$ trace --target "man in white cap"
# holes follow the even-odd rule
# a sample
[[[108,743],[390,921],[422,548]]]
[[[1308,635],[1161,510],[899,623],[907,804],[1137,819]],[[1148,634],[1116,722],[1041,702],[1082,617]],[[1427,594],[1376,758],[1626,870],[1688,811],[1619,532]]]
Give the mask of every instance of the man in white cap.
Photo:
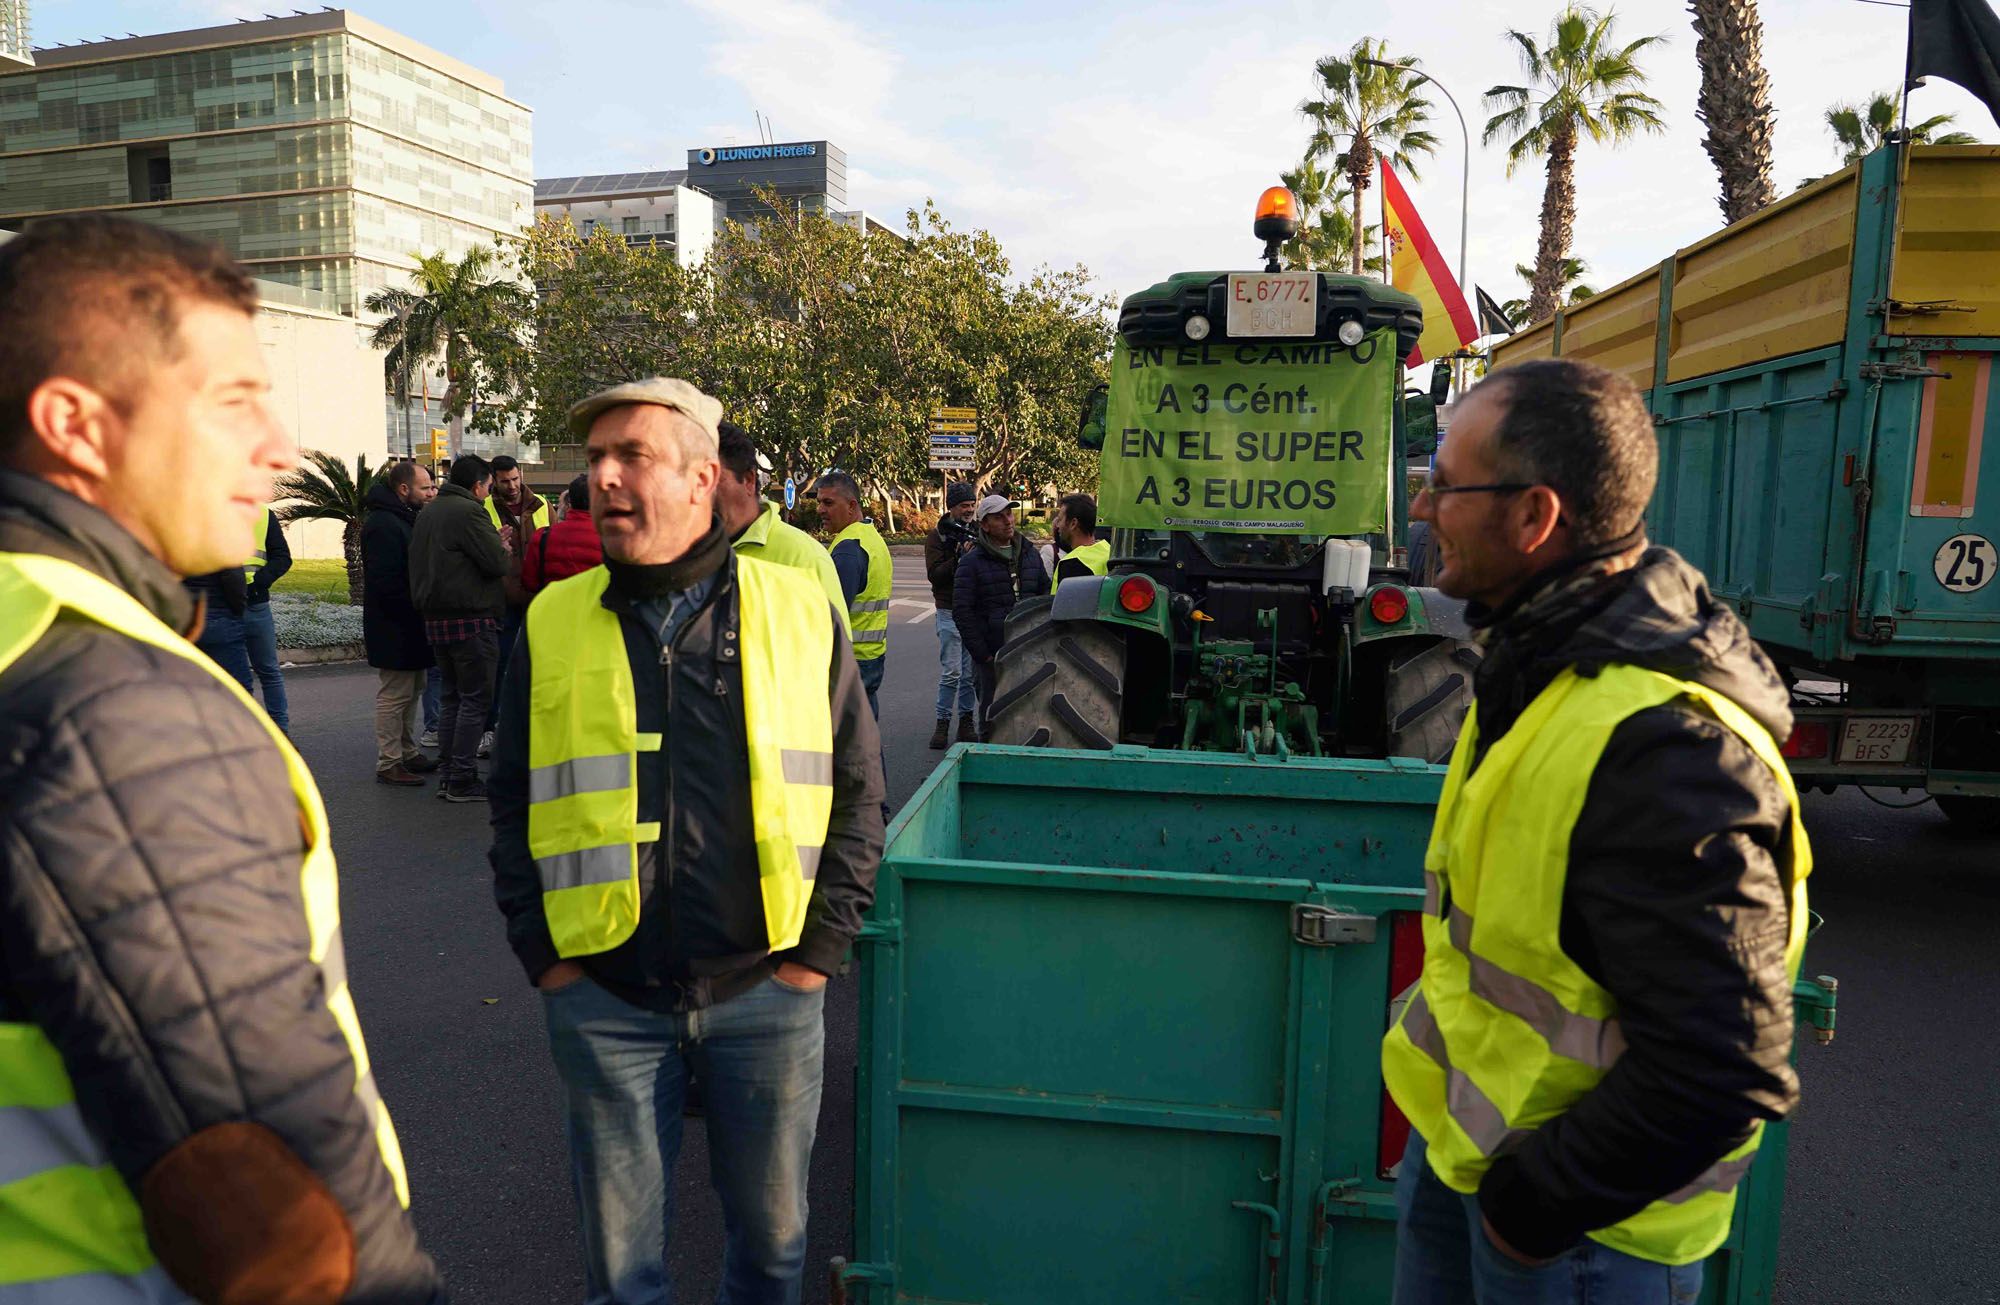
[[[987,721],[995,684],[994,657],[1004,642],[1004,619],[1020,599],[1049,594],[1051,580],[1037,549],[1027,546],[1015,530],[1014,515],[1015,503],[1000,495],[989,495],[980,500],[975,510],[978,542],[961,557],[954,584],[953,605],[956,624],[974,668],[982,723]]]
[[[681,379],[652,378],[593,394],[570,410],[571,430],[587,438],[590,506],[604,545],[604,565],[545,587],[532,603],[505,684],[491,780],[496,892],[512,945],[541,996],[563,1095],[591,1302],[646,1305],[668,1301],[669,1192],[690,1073],[705,1085],[711,1170],[727,1228],[722,1301],[797,1302],[806,1246],[806,1180],[822,1090],[824,991],[870,905],[883,836],[879,737],[839,616],[810,574],[734,553],[715,510],[720,403]]]

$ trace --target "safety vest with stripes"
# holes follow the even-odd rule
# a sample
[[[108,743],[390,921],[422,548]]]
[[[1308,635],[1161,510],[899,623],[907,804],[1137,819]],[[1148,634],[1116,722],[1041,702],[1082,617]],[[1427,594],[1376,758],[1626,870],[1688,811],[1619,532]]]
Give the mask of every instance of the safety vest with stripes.
[[[866,661],[883,657],[886,652],[889,618],[889,602],[892,590],[892,561],[886,544],[876,527],[868,522],[856,522],[835,535],[830,548],[850,539],[856,541],[866,555],[868,566],[866,582],[849,607],[852,645],[856,661]]]
[[[532,602],[525,619],[531,669],[528,842],[539,875],[547,924],[558,955],[572,957],[608,951],[629,939],[639,922],[639,849],[661,837],[658,823],[639,821],[638,754],[661,750],[662,735],[638,730],[635,685],[618,617],[602,605],[609,573],[603,566],[548,585]],[[802,932],[832,808],[833,744],[827,685],[834,629],[824,594],[811,579],[794,569],[739,556],[735,576],[752,819],[769,950],[794,947]]]
[[[0,1300],[12,1284],[36,1283],[47,1302],[108,1300],[111,1279],[134,1300],[176,1300],[147,1243],[137,1202],[78,1114],[73,1087],[55,1046],[35,1024],[0,1022]],[[0,553],[0,675],[66,614],[92,621],[202,667],[264,725],[284,762],[307,836],[301,877],[312,961],[319,967],[327,1004],[347,1043],[356,1071],[354,1090],[374,1125],[376,1143],[405,1208],[409,1202],[406,1172],[393,1124],[377,1092],[345,970],[340,928],[337,873],[324,805],[308,769],[287,739],[235,680],[123,590],[83,568],[44,555]]]
[[[1429,1165],[1449,1188],[1472,1194],[1493,1159],[1593,1089],[1624,1051],[1617,1000],[1564,953],[1558,937],[1570,842],[1593,772],[1615,728],[1638,711],[1690,697],[1749,745],[1774,776],[1791,808],[1790,917],[1786,961],[1794,979],[1804,954],[1811,855],[1789,771],[1768,731],[1735,702],[1698,684],[1633,666],[1610,666],[1591,679],[1566,669],[1536,698],[1468,776],[1477,741],[1476,711],[1468,713],[1444,786],[1426,858],[1425,962],[1418,988],[1384,1042],[1384,1075],[1390,1094],[1426,1142]],[[1728,1237],[1738,1183],[1755,1158],[1762,1124],[1749,1139],[1685,1187],[1589,1237],[1620,1252],[1672,1266],[1694,1262],[1714,1252]]]
[[[1097,540],[1092,543],[1072,550],[1065,554],[1062,561],[1074,560],[1082,564],[1091,574],[1101,576],[1107,573],[1110,554],[1110,544],[1108,540]]]
[[[738,555],[790,567],[809,573],[819,582],[846,629],[849,618],[838,575],[828,552],[811,535],[781,520],[775,503],[767,501],[762,512],[733,542],[732,546]]]
[[[551,519],[550,506],[545,498],[528,518],[532,529],[548,528]],[[496,531],[502,527],[502,519],[498,497],[490,494],[485,501],[485,507]]]
[[[245,582],[254,582],[256,573],[268,561],[267,546],[268,530],[271,517],[271,512],[268,506],[261,511],[256,531],[254,551],[244,566]]]

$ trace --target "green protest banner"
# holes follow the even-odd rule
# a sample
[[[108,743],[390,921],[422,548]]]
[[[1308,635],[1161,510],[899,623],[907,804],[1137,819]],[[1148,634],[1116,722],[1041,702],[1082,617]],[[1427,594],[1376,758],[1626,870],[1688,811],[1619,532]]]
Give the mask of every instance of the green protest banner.
[[[1234,341],[1162,346],[1115,344],[1100,479],[1099,519],[1124,528],[1355,535],[1387,530],[1392,411],[1398,372],[1394,333],[1383,329],[1350,349],[1333,342]]]

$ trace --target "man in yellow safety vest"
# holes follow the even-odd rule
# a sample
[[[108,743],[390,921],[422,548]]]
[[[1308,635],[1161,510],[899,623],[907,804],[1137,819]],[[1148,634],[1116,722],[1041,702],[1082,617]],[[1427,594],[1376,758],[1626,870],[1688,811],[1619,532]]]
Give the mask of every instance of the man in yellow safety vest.
[[[768,464],[743,427],[725,420],[719,423],[719,456],[721,467],[715,498],[717,513],[736,553],[805,571],[819,583],[845,624],[847,618],[846,601],[837,572],[828,551],[811,536],[780,518],[777,503],[763,495],[769,476]]]
[[[705,1086],[709,1161],[727,1227],[722,1300],[797,1300],[805,1254],[806,1184],[823,1080],[824,993],[871,901],[883,836],[879,739],[846,636],[824,589],[801,570],[733,552],[715,508],[720,404],[685,381],[656,377],[600,392],[571,409],[570,429],[589,446],[589,505],[603,544],[604,564],[544,587],[533,600],[506,679],[489,789],[495,837],[491,857],[510,942],[541,998],[563,1096],[591,1301],[651,1305],[669,1298],[662,1264],[671,1229],[666,1203],[690,1073]]]
[[[1095,501],[1090,495],[1077,493],[1065,496],[1060,500],[1051,523],[1052,533],[1062,550],[1061,560],[1055,565],[1052,583],[1058,585],[1063,579],[1106,574],[1110,557],[1110,542],[1097,538],[1097,509]]]
[[[822,524],[833,534],[829,549],[846,600],[855,656],[871,708],[879,719],[878,694],[885,670],[892,582],[892,560],[886,543],[873,523],[862,516],[857,482],[845,472],[833,471],[821,476],[814,487]]]
[[[1646,1305],[1695,1300],[1704,1259],[1722,1245],[1763,1128],[1796,1104],[1790,988],[1803,954],[1810,852],[1779,743],[1792,724],[1786,687],[1730,608],[1713,600],[1701,575],[1670,550],[1646,546],[1643,518],[1659,460],[1648,409],[1630,383],[1590,363],[1544,359],[1501,371],[1467,395],[1412,515],[1431,524],[1445,593],[1462,598],[1485,654],[1474,675],[1475,701],[1453,755],[1427,853],[1423,975],[1383,1044],[1385,1083],[1414,1130],[1398,1176],[1397,1305],[1608,1300]]]
[[[244,565],[277,476],[298,463],[294,443],[271,415],[253,283],[224,253],[153,225],[103,215],[39,221],[0,250],[0,958],[0,1301],[433,1301],[441,1283],[407,1216],[408,1188],[395,1132],[376,1087],[345,972],[336,871],[324,803],[303,760],[237,681],[193,646],[204,612],[180,578]]]

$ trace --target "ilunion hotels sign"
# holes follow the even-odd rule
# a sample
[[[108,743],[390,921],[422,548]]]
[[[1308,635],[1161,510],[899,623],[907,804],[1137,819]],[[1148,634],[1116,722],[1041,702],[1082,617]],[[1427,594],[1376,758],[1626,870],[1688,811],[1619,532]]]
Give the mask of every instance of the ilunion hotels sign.
[[[717,163],[758,161],[787,158],[813,157],[817,152],[816,143],[800,144],[780,144],[748,146],[711,147],[698,150],[695,155],[702,165],[709,166]]]

